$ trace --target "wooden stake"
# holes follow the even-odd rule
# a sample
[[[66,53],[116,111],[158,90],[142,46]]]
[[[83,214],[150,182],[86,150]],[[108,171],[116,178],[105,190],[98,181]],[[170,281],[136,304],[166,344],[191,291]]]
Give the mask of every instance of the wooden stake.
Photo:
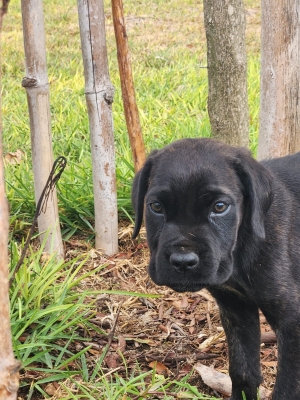
[[[110,81],[108,67],[106,43],[104,9],[103,0],[77,0],[84,69],[85,79],[85,92],[89,118],[93,172],[95,215],[96,247],[101,249],[108,255],[115,254],[118,250],[118,224],[115,167],[114,143],[112,113],[111,107],[114,94],[114,88]]]
[[[133,156],[135,171],[137,172],[144,164],[146,157],[138,110],[136,102],[135,95],[129,51],[127,36],[124,17],[122,0],[112,0],[112,11],[115,34],[116,39],[118,60],[120,76],[124,110],[129,137]]]
[[[37,203],[43,189],[47,180],[53,164],[51,124],[49,93],[49,88],[47,72],[46,59],[45,37],[42,0],[21,0],[26,68],[26,77],[23,78],[22,85],[26,89],[30,121],[32,156],[35,188],[35,198]],[[41,243],[45,240],[46,235],[45,251],[50,254],[56,251],[58,258],[63,258],[64,254],[59,222],[56,190],[54,190],[52,195],[48,200],[46,209],[41,214],[38,219],[38,224]]]
[[[8,269],[8,238],[9,222],[8,203],[5,194],[4,172],[3,161],[2,138],[2,122],[1,103],[0,106],[0,229],[1,233],[0,238],[0,321],[0,381],[0,400],[16,400],[19,386],[19,375],[20,363],[16,361],[13,354],[10,324],[9,288]],[[3,16],[7,11],[8,1],[3,1],[0,11],[0,35],[1,35]],[[0,69],[0,87],[1,85],[1,67]]]

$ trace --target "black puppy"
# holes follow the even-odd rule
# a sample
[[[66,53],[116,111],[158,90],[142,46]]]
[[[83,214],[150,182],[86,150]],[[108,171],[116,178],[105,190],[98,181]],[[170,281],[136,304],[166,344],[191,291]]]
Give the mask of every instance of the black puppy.
[[[246,149],[232,147],[210,139],[185,139],[176,142],[159,151],[154,151],[134,179],[132,198],[136,219],[133,237],[138,236],[145,208],[147,236],[151,255],[149,266],[149,273],[154,282],[160,285],[166,285],[179,292],[190,291],[194,292],[206,287],[217,300],[229,348],[229,370],[233,385],[231,400],[241,400],[243,391],[248,400],[256,399],[258,387],[261,382],[260,357],[260,330],[258,309],[261,309],[277,335],[278,345],[278,372],[272,400],[300,400],[300,394],[300,157],[300,153],[293,155],[260,163],[254,160]]]

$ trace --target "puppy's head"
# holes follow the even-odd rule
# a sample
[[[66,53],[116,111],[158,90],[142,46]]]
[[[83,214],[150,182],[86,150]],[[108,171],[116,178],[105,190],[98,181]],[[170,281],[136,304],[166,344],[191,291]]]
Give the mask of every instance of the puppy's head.
[[[143,167],[137,174],[133,183],[132,200],[136,217],[133,237],[138,236],[145,209],[147,237],[151,255],[149,267],[149,273],[154,282],[160,285],[166,285],[177,291],[197,291],[206,286],[222,284],[229,279],[233,271],[233,254],[239,239],[239,234],[242,226],[253,240],[262,240],[265,235],[264,219],[272,201],[271,184],[271,175],[261,164],[255,161],[247,150],[234,148],[210,139],[183,139],[151,154]]]

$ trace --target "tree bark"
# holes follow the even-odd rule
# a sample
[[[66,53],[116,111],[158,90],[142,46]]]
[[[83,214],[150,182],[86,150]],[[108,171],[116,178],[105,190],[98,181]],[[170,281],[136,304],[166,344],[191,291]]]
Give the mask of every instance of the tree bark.
[[[37,203],[46,183],[53,164],[51,122],[50,111],[49,88],[46,61],[46,50],[42,0],[21,0],[23,26],[24,44],[26,67],[26,76],[22,81],[22,85],[26,90],[30,120],[31,140],[35,193],[35,199]],[[58,211],[56,190],[54,189],[52,194],[48,199],[46,208],[41,214],[38,219],[38,225],[41,243],[45,242],[45,251],[50,254],[55,252],[59,258],[64,258],[64,250],[61,235]]]
[[[90,125],[91,145],[93,172],[95,216],[96,248],[102,249],[107,255],[115,254],[118,250],[118,223],[114,145],[113,126],[111,105],[113,101],[114,88],[110,81],[108,67],[103,0],[78,0],[78,10],[85,79],[85,91]]]
[[[212,133],[212,137],[223,141],[231,145],[238,146],[248,146],[249,140],[249,117],[247,91],[247,65],[245,41],[245,17],[243,0],[204,0],[204,18],[207,42],[207,56],[209,88],[208,101],[208,109]]]
[[[0,238],[0,321],[1,319],[0,329],[0,400],[16,400],[19,386],[19,375],[20,363],[14,359],[11,333],[10,322],[9,289],[8,250],[8,242],[9,220],[8,204],[5,193],[2,139],[2,105],[0,100],[0,229],[1,233]],[[8,1],[3,0],[0,12],[0,43],[1,41],[1,35],[3,16],[7,11]],[[0,69],[0,90],[1,88],[1,67]],[[1,61],[0,68],[2,63]]]
[[[146,157],[138,110],[136,102],[129,50],[124,17],[122,0],[112,0],[112,12],[117,48],[117,53],[121,84],[122,93],[125,117],[130,141],[134,164],[136,173],[144,164]]]
[[[261,57],[261,85],[260,108],[260,130],[258,146],[258,159],[282,156],[300,151],[300,32],[300,2],[293,0],[263,0],[262,5]]]

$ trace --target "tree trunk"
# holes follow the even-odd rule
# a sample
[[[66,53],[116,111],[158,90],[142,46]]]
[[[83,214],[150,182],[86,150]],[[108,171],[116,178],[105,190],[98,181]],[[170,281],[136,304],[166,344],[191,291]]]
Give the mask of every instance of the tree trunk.
[[[46,61],[46,50],[42,0],[21,0],[24,42],[26,69],[26,77],[23,78],[22,85],[26,90],[30,120],[31,140],[32,156],[35,190],[35,199],[37,203],[46,183],[53,164],[51,122],[50,111],[49,88]],[[63,258],[64,254],[59,221],[56,190],[54,189],[52,194],[48,199],[46,209],[42,212],[38,219],[38,226],[40,234],[40,241],[43,242],[46,238],[45,247],[45,251],[50,254],[56,251],[58,258]]]
[[[245,41],[245,16],[243,2],[242,0],[204,0],[204,18],[207,42],[207,56],[209,89],[208,100],[208,109],[210,120],[212,133],[212,137],[223,141],[231,145],[238,146],[248,146],[249,140],[248,132],[249,128],[249,117],[247,91],[247,65]]]
[[[85,77],[85,90],[90,126],[93,173],[95,213],[96,248],[102,249],[108,255],[115,254],[118,250],[118,221],[116,188],[114,142],[111,105],[113,101],[114,89],[110,81],[108,67],[103,0],[78,0],[78,10],[81,40]]]
[[[263,0],[262,5],[261,57],[261,85],[260,108],[260,132],[258,146],[258,159],[282,156],[300,151],[300,32],[300,0]]]
[[[19,375],[20,363],[15,360],[13,354],[10,321],[9,291],[8,266],[8,238],[9,222],[8,203],[5,194],[4,172],[3,163],[2,138],[2,108],[0,103],[0,229],[1,233],[0,238],[0,321],[1,319],[0,329],[0,400],[16,400],[19,386]],[[3,16],[7,11],[8,1],[3,1],[0,11],[0,35],[1,35]],[[1,67],[0,69],[0,90],[1,88]]]
[[[112,0],[112,10],[114,27],[117,46],[117,53],[120,76],[124,110],[134,163],[135,171],[136,172],[142,167],[145,161],[146,157],[138,110],[136,102],[130,57],[129,52],[128,41],[125,24],[122,0]]]

